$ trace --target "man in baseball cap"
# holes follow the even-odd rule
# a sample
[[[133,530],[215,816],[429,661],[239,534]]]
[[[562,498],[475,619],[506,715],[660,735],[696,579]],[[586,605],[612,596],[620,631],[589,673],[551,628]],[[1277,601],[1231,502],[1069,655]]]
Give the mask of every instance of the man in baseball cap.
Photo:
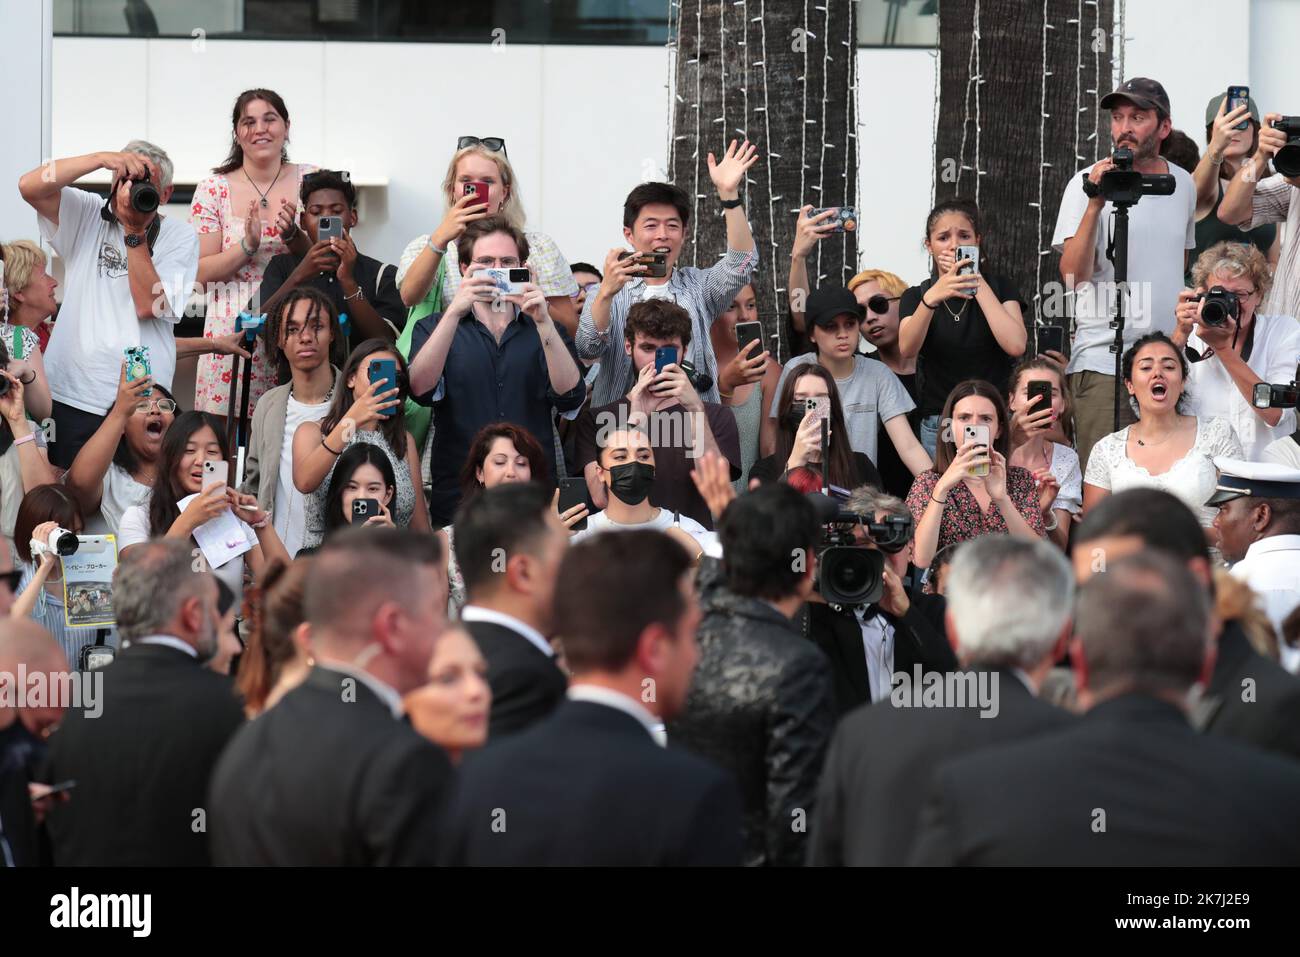
[[[1300,471],[1271,463],[1249,462],[1219,458],[1214,461],[1221,474],[1215,492],[1206,503],[1219,509],[1213,524],[1220,534],[1220,549],[1225,559],[1233,563],[1231,573],[1261,595],[1269,619],[1278,631],[1286,617],[1300,602]],[[1280,649],[1282,664],[1293,673],[1300,669],[1300,651],[1284,646]]]

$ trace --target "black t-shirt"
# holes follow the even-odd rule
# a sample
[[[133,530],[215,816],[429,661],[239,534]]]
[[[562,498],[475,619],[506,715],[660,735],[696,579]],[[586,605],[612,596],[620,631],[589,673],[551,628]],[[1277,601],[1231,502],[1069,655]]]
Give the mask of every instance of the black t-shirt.
[[[354,278],[362,293],[378,315],[392,327],[395,336],[402,332],[409,311],[402,302],[395,282],[396,268],[359,253],[354,268]],[[262,306],[273,297],[304,257],[289,253],[282,253],[272,257],[265,270],[256,301]],[[330,297],[339,313],[350,313],[349,302],[345,301],[341,286],[334,272],[321,272],[305,281],[304,285],[313,287]],[[354,342],[361,341],[354,332],[348,337]]]
[[[884,491],[904,499],[910,491],[914,478],[910,470],[900,457],[889,434],[882,424],[879,433],[877,465]],[[920,416],[919,408],[920,398],[918,391],[918,374],[914,373],[902,375],[895,374],[913,400],[918,403],[918,408],[906,417],[913,432],[916,435]]]
[[[974,378],[988,381],[1005,394],[1014,360],[999,346],[977,301],[955,297],[943,303],[937,303],[920,353],[925,372],[920,407],[922,416],[939,415],[952,388],[964,380]],[[1020,303],[1022,311],[1027,307],[1018,290],[1006,276],[994,275],[985,277],[998,301]],[[934,284],[935,279],[927,279],[923,284],[905,289],[900,302],[900,318],[905,319],[915,313],[923,296]]]

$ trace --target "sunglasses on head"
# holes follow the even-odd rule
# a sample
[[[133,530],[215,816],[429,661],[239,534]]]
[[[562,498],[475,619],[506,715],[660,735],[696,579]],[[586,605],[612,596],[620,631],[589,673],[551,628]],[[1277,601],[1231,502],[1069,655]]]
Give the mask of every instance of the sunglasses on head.
[[[457,143],[457,150],[464,149],[471,146],[480,145],[493,152],[499,152],[507,156],[505,140],[499,137],[491,137],[481,138],[470,135],[460,136]]]
[[[888,297],[878,294],[870,297],[867,302],[866,306],[872,312],[881,315],[888,313],[890,303],[899,301],[900,297]]]

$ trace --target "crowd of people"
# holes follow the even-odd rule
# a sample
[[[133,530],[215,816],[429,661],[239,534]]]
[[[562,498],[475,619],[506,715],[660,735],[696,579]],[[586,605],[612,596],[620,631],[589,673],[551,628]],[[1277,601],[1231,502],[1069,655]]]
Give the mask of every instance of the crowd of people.
[[[1171,193],[1145,196],[1131,209],[1126,288],[1115,288],[1107,157],[1067,182],[1053,233],[1070,319],[1055,341],[997,255],[998,211],[949,197],[917,224],[930,272],[916,282],[870,267],[845,284],[811,284],[807,259],[835,228],[835,211],[800,207],[790,257],[788,314],[762,315],[752,283],[760,262],[741,193],[759,147],[734,140],[706,160],[727,240],[707,269],[678,262],[696,204],[677,184],[643,181],[624,200],[621,245],[579,262],[526,220],[521,186],[501,137],[459,136],[438,187],[444,215],[389,264],[357,250],[358,193],[348,172],[289,160],[290,110],[274,90],[246,90],[233,104],[230,153],[194,190],[189,222],[162,212],[174,189],[171,159],[151,142],[47,163],[17,184],[63,268],[60,284],[36,241],[0,243],[0,801],[0,861],[7,865],[396,864],[1300,864],[1286,806],[1300,799],[1300,438],[1292,397],[1300,356],[1300,181],[1270,166],[1288,138],[1254,104],[1208,103],[1205,154],[1176,162],[1168,96],[1156,80],[1132,78],[1100,101],[1114,141],[1141,174],[1172,176]],[[111,624],[85,628],[70,592],[68,535],[115,544]],[[96,702],[16,695],[17,676],[76,675]],[[194,395],[175,390],[177,359],[199,357]],[[113,176],[105,199],[74,185],[97,169]],[[204,336],[176,337],[175,325],[199,308]],[[1111,347],[1117,295],[1127,317],[1118,358]],[[777,357],[773,340],[807,348]]]

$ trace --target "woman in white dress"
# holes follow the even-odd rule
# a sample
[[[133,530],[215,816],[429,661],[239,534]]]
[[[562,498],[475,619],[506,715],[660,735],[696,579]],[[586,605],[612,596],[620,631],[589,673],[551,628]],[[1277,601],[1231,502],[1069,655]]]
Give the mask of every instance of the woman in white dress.
[[[1139,421],[1105,437],[1093,447],[1085,472],[1083,506],[1085,515],[1108,494],[1134,487],[1157,487],[1177,496],[1197,515],[1212,546],[1218,537],[1211,526],[1217,509],[1205,506],[1219,479],[1214,457],[1243,458],[1242,449],[1229,423],[1219,418],[1200,419],[1179,410],[1184,401],[1188,367],[1182,352],[1164,333],[1155,332],[1141,338],[1123,355],[1122,370],[1125,387],[1137,406]]]

